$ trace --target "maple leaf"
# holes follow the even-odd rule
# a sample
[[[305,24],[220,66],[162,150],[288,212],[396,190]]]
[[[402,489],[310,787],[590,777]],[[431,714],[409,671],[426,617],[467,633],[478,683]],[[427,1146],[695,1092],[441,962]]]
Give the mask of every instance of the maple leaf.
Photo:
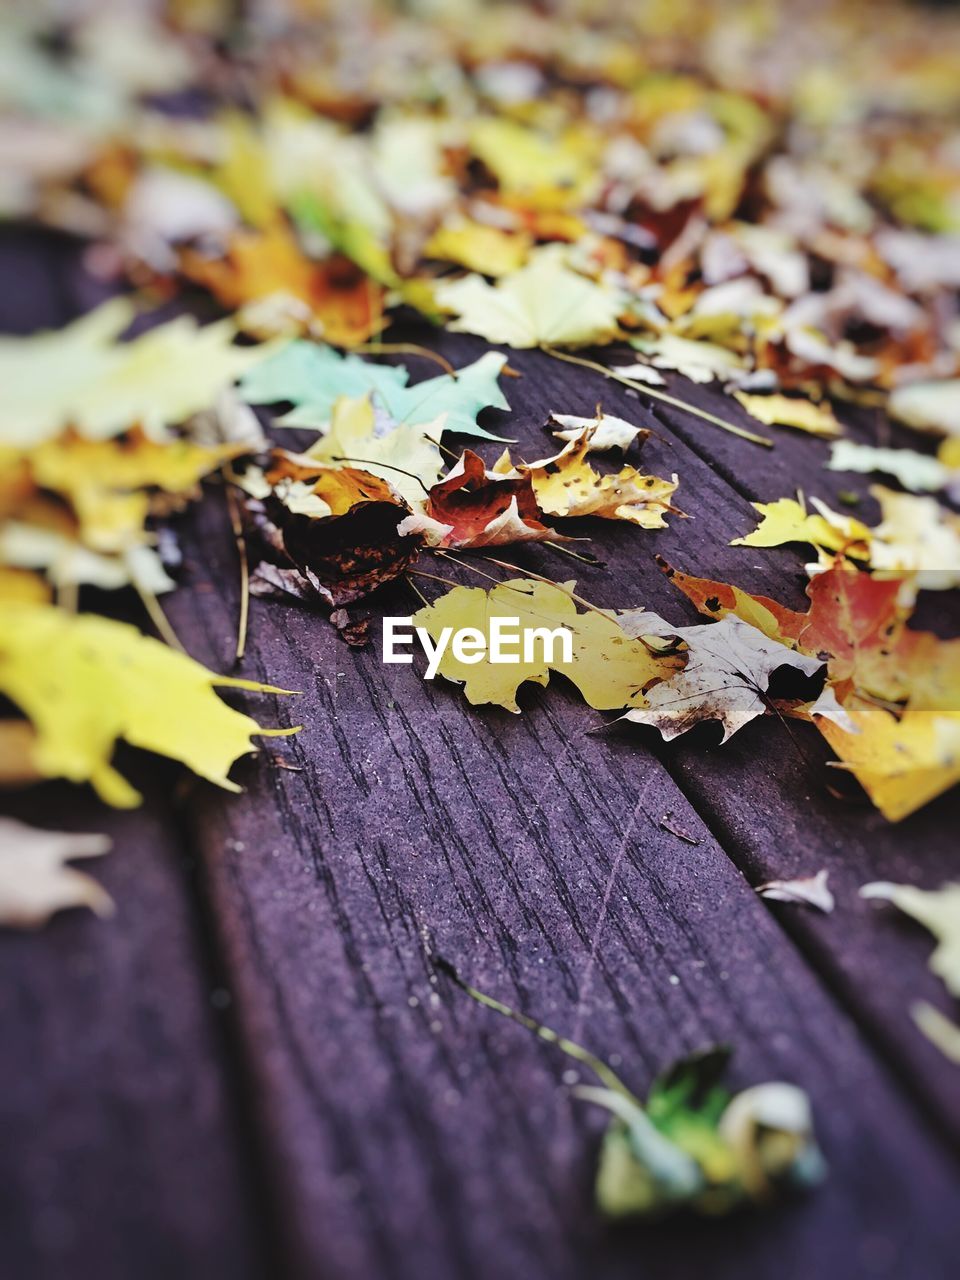
[[[531,463],[513,464],[508,450],[495,462],[494,472],[509,478],[529,477],[538,502],[545,514],[566,517],[596,516],[600,518],[624,520],[649,529],[666,527],[666,512],[683,515],[670,501],[679,484],[675,474],[670,481],[651,475],[646,475],[627,465],[615,474],[604,475],[594,469],[587,460],[593,427],[585,430],[556,456]]]
[[[862,886],[860,896],[869,899],[883,899],[891,902],[900,910],[921,924],[935,936],[938,944],[929,961],[929,969],[943,981],[951,995],[960,997],[960,883],[948,883],[938,890],[927,891],[908,885],[885,882],[873,882]]]
[[[289,230],[279,221],[262,230],[240,229],[229,234],[225,257],[213,259],[191,249],[182,250],[179,264],[184,275],[209,289],[227,308],[241,309],[237,320],[241,329],[264,338],[304,328],[317,337],[344,347],[357,346],[384,328],[383,290],[343,257],[314,262],[303,254]]]
[[[469,147],[496,177],[503,192],[529,208],[564,209],[579,206],[593,197],[599,185],[600,177],[591,163],[591,139],[585,131],[570,130],[558,137],[548,137],[511,120],[483,117],[472,124],[469,134]]]
[[[315,462],[355,464],[387,481],[411,505],[423,500],[442,470],[443,460],[436,443],[443,429],[443,422],[395,423],[390,419],[378,419],[371,398],[367,396],[352,400],[343,397],[334,404],[329,429],[301,456]]]
[[[262,729],[253,719],[227,706],[212,692],[217,686],[275,693],[285,692],[257,682],[216,675],[195,661],[123,623],[90,615],[75,615],[52,606],[5,602],[0,621],[0,690],[27,718],[36,730],[31,762],[41,776],[91,782],[101,799],[120,808],[137,805],[141,797],[110,762],[117,740],[179,760],[201,776],[233,792],[241,789],[229,780],[228,771],[236,759],[253,750],[250,737],[287,732]]]
[[[201,479],[223,463],[248,451],[244,443],[205,447],[184,439],[150,440],[138,427],[121,439],[87,440],[72,430],[55,439],[46,440],[22,455],[35,485],[58,493],[68,499],[79,521],[79,538],[94,550],[108,552],[119,550],[144,539],[144,523],[151,509],[150,487],[181,498],[190,494]]]
[[[834,438],[842,434],[842,429],[829,404],[815,404],[808,400],[776,394],[770,395],[757,395],[734,391],[734,398],[757,420],[767,425],[778,425],[791,427],[822,438]]]
[[[509,479],[486,470],[482,458],[466,449],[451,471],[431,488],[422,512],[417,512],[405,518],[397,530],[402,534],[421,533],[431,546],[462,548],[493,546],[525,541],[566,540],[557,531],[542,523],[542,512],[535,496],[529,475]]]
[[[25,929],[39,928],[55,913],[68,908],[85,906],[101,917],[112,915],[114,908],[113,901],[103,888],[90,876],[65,865],[68,861],[99,856],[109,851],[113,842],[106,836],[64,833],[40,830],[6,817],[0,817],[0,924]]]
[[[565,662],[535,640],[533,660],[493,664],[485,658],[479,663],[460,662],[447,647],[438,666],[439,675],[463,685],[466,698],[473,705],[492,703],[518,714],[517,691],[527,681],[546,686],[552,669],[566,676],[578,689],[588,705],[602,711],[643,703],[643,691],[653,682],[663,678],[683,663],[683,655],[652,655],[644,644],[629,637],[614,618],[597,610],[579,613],[572,593],[575,583],[554,584],[514,578],[491,589],[456,587],[413,616],[413,625],[424,628],[436,642],[446,628],[475,630],[489,642],[491,618],[518,619],[521,636],[542,629],[567,628],[571,634],[571,661]]]
[[[444,430],[493,439],[500,439],[479,426],[476,417],[484,408],[510,409],[496,381],[506,361],[499,353],[490,352],[457,371],[456,376],[443,375],[408,386],[409,373],[405,367],[373,364],[352,355],[341,356],[330,348],[295,340],[250,369],[240,381],[240,394],[251,404],[265,404],[291,401],[297,408],[279,420],[279,425],[322,429],[329,424],[335,402],[342,397],[356,398],[370,395],[395,423],[432,421],[445,413]]]
[[[547,246],[532,252],[530,262],[519,270],[504,276],[493,286],[476,274],[451,282],[442,282],[434,289],[437,305],[459,317],[448,327],[454,331],[477,334],[492,343],[525,349],[542,345],[577,346],[604,343],[616,337],[622,301],[618,292],[590,281],[565,265],[563,246]]]
[[[857,731],[851,733],[827,717],[818,719],[818,728],[844,765],[856,778],[880,812],[890,821],[900,821],[960,781],[960,711],[941,711],[908,707],[899,717],[891,711],[852,694],[842,704]]]
[[[870,547],[870,565],[875,569],[894,572],[916,571],[918,585],[927,589],[944,590],[960,585],[960,517],[942,506],[933,498],[895,492],[882,486],[872,486],[870,492],[881,505],[881,523],[873,529]]]
[[[833,511],[818,499],[810,498],[817,513],[809,514],[801,503],[794,499],[784,498],[771,503],[752,503],[753,507],[760,513],[762,520],[756,529],[748,535],[732,540],[730,545],[738,545],[769,548],[795,542],[808,544],[861,559],[868,559],[872,534],[870,528],[854,518],[842,515]]]
[[[213,403],[221,389],[248,367],[263,358],[263,348],[233,346],[236,329],[231,320],[200,327],[192,318],[183,315],[125,343],[116,341],[136,317],[133,305],[125,299],[114,299],[61,330],[27,337],[0,339],[0,383],[5,387],[0,416],[0,443],[28,447],[60,434],[68,425],[89,439],[105,439],[138,424],[155,436],[168,424],[178,423]]]
[[[745,367],[743,359],[735,353],[717,344],[684,338],[668,332],[655,338],[631,338],[631,345],[645,356],[655,368],[675,370],[696,383],[709,383],[718,378],[728,379],[743,371]]]
[[[531,249],[532,238],[524,232],[511,232],[464,219],[442,225],[424,245],[423,256],[456,263],[484,276],[498,277],[519,269],[525,261]]]
[[[775,670],[789,666],[807,675],[813,675],[824,665],[819,659],[798,654],[732,615],[716,623],[675,629],[656,614],[630,610],[617,616],[626,634],[637,637],[655,637],[681,640],[689,651],[684,669],[648,691],[645,706],[628,711],[625,719],[656,727],[667,742],[706,720],[721,721],[724,741],[768,708],[763,695]]]

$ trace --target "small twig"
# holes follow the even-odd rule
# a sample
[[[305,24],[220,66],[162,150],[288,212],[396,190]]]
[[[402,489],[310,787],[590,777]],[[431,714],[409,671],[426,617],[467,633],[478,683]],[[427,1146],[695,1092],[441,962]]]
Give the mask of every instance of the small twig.
[[[412,580],[410,574],[417,571],[410,570],[405,576],[405,580],[407,584],[419,598],[424,606],[429,606],[430,602],[424,594],[423,594]]]
[[[595,568],[600,563],[596,557],[584,555],[574,551],[563,544],[550,541],[544,541],[542,545],[556,551],[589,565]]]
[[[356,353],[376,355],[403,354],[416,355],[433,361],[442,367],[448,375],[456,378],[458,372],[446,359],[424,347],[411,343],[368,343],[353,347],[350,350]]]
[[[480,991],[463,980],[450,962],[438,956],[436,960],[436,967],[475,1001],[531,1031],[539,1038],[560,1048],[565,1054],[589,1068],[608,1089],[634,1103],[638,1100],[609,1065],[585,1048],[525,1014]]]
[[[428,496],[431,491],[423,480],[414,473],[397,466],[376,460],[372,460],[333,455],[333,461],[380,467],[398,472],[417,482]]]
[[[139,581],[134,577],[133,584],[150,619],[158,633],[167,645],[183,654],[187,652],[163,611],[155,595]]]
[[[235,662],[239,663],[244,656],[247,637],[249,616],[249,568],[246,543],[241,514],[238,501],[229,476],[225,470],[224,475],[226,497],[231,526],[238,556],[240,573],[240,599],[235,656]]]
[[[646,384],[626,377],[594,361],[567,353],[544,344],[540,349],[545,353],[557,359],[590,369],[631,388],[639,393],[661,401],[706,421],[750,442],[766,448],[773,448],[773,441],[742,428],[717,416]]]

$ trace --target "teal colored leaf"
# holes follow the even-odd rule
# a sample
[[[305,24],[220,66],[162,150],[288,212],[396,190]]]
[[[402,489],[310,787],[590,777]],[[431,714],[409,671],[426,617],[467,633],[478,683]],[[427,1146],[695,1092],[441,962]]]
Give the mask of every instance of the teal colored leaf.
[[[446,413],[445,431],[496,440],[505,439],[478,426],[477,415],[485,408],[510,409],[497,381],[507,357],[492,351],[457,372],[457,376],[441,375],[410,386],[407,368],[366,362],[354,355],[341,356],[332,348],[296,340],[245,373],[240,384],[240,395],[250,403],[263,404],[290,401],[296,408],[279,420],[279,425],[320,430],[327,428],[335,401],[342,396],[354,398],[373,393],[376,404],[396,423],[429,423]]]

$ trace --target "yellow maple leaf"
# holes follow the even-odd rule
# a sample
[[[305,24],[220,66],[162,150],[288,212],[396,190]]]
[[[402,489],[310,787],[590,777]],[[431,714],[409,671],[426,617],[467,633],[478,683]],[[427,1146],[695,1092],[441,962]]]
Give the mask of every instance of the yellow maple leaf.
[[[767,425],[778,425],[790,427],[824,438],[834,438],[842,435],[842,429],[829,404],[816,405],[811,401],[779,394],[769,395],[757,395],[736,391],[733,396],[753,417]]]
[[[126,299],[111,300],[62,330],[27,337],[0,339],[0,384],[4,391],[0,412],[0,443],[25,448],[60,434],[69,425],[89,439],[106,439],[139,424],[151,435],[159,435],[167,424],[178,423],[213,404],[222,388],[267,353],[264,348],[235,346],[236,327],[230,319],[201,327],[189,316],[180,316],[128,342],[116,341],[135,319],[135,307]]]
[[[581,206],[589,201],[599,187],[600,177],[594,159],[596,142],[586,130],[569,129],[557,137],[550,137],[507,119],[486,118],[475,121],[470,130],[469,143],[472,151],[497,178],[502,194],[528,207],[542,209],[567,209]]]
[[[811,499],[817,511],[811,515],[796,499],[784,498],[771,503],[752,503],[762,517],[760,524],[751,534],[732,540],[731,545],[762,547],[774,547],[794,542],[805,543],[827,550],[843,553],[864,560],[872,538],[871,530],[859,520],[834,512],[816,499]]]
[[[485,655],[480,662],[459,661],[448,645],[437,668],[444,678],[463,684],[466,697],[471,704],[494,704],[516,713],[520,711],[515,698],[519,687],[527,681],[546,686],[552,669],[569,678],[589,705],[601,711],[643,705],[643,689],[675,672],[684,662],[682,655],[654,656],[643,642],[628,637],[613,617],[594,609],[580,614],[571,593],[576,583],[554,584],[514,578],[491,589],[456,587],[414,615],[413,625],[424,628],[436,642],[447,627],[457,632],[470,628],[480,633],[489,649],[492,618],[517,619],[521,640],[517,651],[523,656],[523,637],[529,634],[535,641],[530,661],[491,663]],[[536,629],[565,628],[570,631],[572,661],[566,662],[532,634]]]
[[[441,309],[457,314],[458,318],[448,326],[451,330],[476,334],[494,343],[521,349],[545,345],[570,346],[609,342],[616,336],[623,299],[617,291],[588,279],[566,266],[563,246],[549,245],[533,251],[528,264],[491,285],[478,274],[436,285],[433,298]]]
[[[75,615],[54,606],[6,602],[0,620],[0,689],[33,725],[32,764],[39,775],[91,783],[103,801],[118,807],[133,807],[141,797],[110,762],[118,739],[183,762],[199,775],[231,791],[241,789],[228,778],[229,769],[239,757],[252,751],[252,735],[274,735],[290,731],[262,729],[253,719],[229,707],[215,695],[214,688],[225,687],[275,693],[287,692],[256,682],[215,675],[194,660],[141,633],[131,626],[94,615]]]
[[[588,428],[554,457],[527,464],[513,464],[507,449],[492,469],[498,474],[518,476],[529,475],[538,504],[546,514],[567,517],[595,516],[600,518],[624,520],[649,529],[666,527],[665,513],[681,514],[670,502],[679,484],[675,475],[669,480],[642,473],[628,464],[615,474],[604,475],[593,468],[587,460],[594,428]]]
[[[436,231],[424,247],[424,256],[456,263],[482,275],[496,277],[505,275],[520,268],[526,260],[533,240],[528,233],[507,231],[468,220],[462,220],[443,226]]]
[[[844,708],[858,731],[852,734],[826,717],[818,717],[817,726],[832,748],[864,788],[877,808],[891,821],[900,821],[960,781],[960,712],[908,708],[901,716],[853,695],[844,702]]]
[[[430,487],[437,479],[443,467],[442,455],[433,440],[439,439],[443,429],[442,420],[429,424],[400,423],[380,429],[370,395],[356,398],[340,397],[333,406],[330,427],[304,454],[304,458],[326,463],[359,467],[386,481],[407,501],[413,504],[423,501]]]

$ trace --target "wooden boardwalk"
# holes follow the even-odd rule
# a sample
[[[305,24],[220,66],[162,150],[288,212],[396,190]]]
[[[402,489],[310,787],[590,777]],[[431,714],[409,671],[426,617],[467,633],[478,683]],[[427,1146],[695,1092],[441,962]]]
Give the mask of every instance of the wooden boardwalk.
[[[147,756],[129,762],[147,803],[132,814],[107,811],[87,791],[53,783],[2,801],[4,810],[40,824],[111,833],[117,850],[95,870],[120,907],[112,922],[68,912],[36,936],[3,935],[0,1218],[6,1274],[18,1280],[327,1277],[337,1280],[564,1280],[575,1277],[939,1280],[956,1274],[960,1074],[915,1031],[907,1009],[918,996],[949,1009],[941,985],[926,971],[930,937],[896,913],[857,899],[860,884],[882,878],[934,887],[955,874],[960,792],[951,793],[893,827],[854,794],[838,800],[818,734],[758,720],[722,748],[709,727],[665,747],[653,731],[609,729],[559,682],[522,694],[523,716],[469,709],[454,688],[381,663],[377,648],[351,651],[316,613],[255,600],[243,675],[302,691],[297,699],[258,699],[262,722],[307,726],[236,768],[245,795],[224,795]],[[830,1180],[809,1198],[766,1214],[609,1231],[592,1214],[590,1176],[604,1116],[570,1096],[568,1060],[465,998],[436,970],[441,955],[484,988],[610,1057],[638,1091],[675,1055],[717,1040],[734,1045],[733,1084],[788,1078],[810,1091]],[[655,551],[679,567],[803,604],[801,555],[727,546],[752,526],[750,503],[803,489],[829,499],[852,479],[822,470],[826,445],[777,430],[775,450],[761,450],[682,413],[650,408],[621,387],[537,353],[508,353],[521,378],[504,382],[513,416],[490,415],[529,457],[547,452],[546,413],[608,410],[657,428],[643,455],[651,471],[680,474],[679,504],[694,517],[659,533],[584,524],[603,567],[580,565],[546,548],[509,549],[504,558],[557,579],[577,577],[581,593],[602,606],[645,606],[687,622],[695,616],[654,566]],[[187,568],[167,611],[191,653],[215,669],[229,670],[237,616],[237,567],[225,507],[215,493],[180,522]],[[43,236],[0,240],[3,278],[16,280],[0,307],[6,331],[61,324],[95,300],[70,245]],[[838,909],[830,916],[759,900],[751,885],[828,867]],[[482,354],[484,343],[413,327],[404,332],[459,365]],[[729,415],[739,410],[717,393],[677,382],[680,392]],[[384,593],[383,612],[409,613],[417,602],[403,586]],[[917,624],[957,629],[938,598]],[[863,414],[853,430],[864,438],[878,427]]]

